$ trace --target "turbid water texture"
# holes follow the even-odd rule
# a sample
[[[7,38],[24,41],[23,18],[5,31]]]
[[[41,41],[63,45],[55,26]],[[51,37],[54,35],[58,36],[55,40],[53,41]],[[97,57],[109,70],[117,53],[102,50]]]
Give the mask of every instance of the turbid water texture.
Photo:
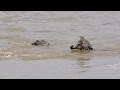
[[[52,79],[56,78],[65,79],[73,78],[79,79],[84,78],[82,79],[91,78],[120,78],[120,11],[0,11],[0,78],[43,78]],[[71,51],[70,46],[75,44],[79,40],[79,36],[83,36],[90,41],[92,45],[95,50],[88,52]],[[50,43],[50,46],[40,47],[30,45],[37,40],[44,40]]]

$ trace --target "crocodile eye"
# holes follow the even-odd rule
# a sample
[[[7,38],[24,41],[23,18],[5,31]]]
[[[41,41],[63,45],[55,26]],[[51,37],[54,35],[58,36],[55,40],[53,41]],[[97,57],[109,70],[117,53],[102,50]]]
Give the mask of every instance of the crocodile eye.
[[[36,40],[36,42],[39,42],[39,40]]]

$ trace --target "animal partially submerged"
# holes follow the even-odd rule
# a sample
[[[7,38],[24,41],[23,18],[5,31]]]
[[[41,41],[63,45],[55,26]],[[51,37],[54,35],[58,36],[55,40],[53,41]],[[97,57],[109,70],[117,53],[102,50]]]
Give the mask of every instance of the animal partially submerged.
[[[70,47],[73,51],[74,49],[83,50],[93,50],[92,46],[88,40],[87,40],[82,36],[80,36],[80,40],[78,41],[76,45],[73,45]]]
[[[37,46],[49,46],[49,43],[47,41],[43,40],[36,40],[36,42],[32,43],[32,45]]]

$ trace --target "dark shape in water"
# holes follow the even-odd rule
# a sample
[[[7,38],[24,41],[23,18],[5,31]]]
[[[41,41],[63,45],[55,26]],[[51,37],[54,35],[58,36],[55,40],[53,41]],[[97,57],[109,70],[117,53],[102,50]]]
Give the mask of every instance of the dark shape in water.
[[[70,47],[72,50],[76,49],[83,50],[93,50],[92,46],[88,40],[87,40],[82,36],[80,36],[80,40],[78,41],[77,45],[73,45]]]
[[[37,46],[49,46],[49,43],[48,42],[44,40],[39,40],[41,41],[37,40],[35,41],[37,42],[32,43],[32,45]]]

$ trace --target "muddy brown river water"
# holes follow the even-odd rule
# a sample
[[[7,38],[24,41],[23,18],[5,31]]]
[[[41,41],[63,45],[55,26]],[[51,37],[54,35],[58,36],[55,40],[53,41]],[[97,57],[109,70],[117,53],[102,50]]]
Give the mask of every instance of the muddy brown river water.
[[[72,78],[78,78],[76,79],[83,78],[120,78],[120,11],[0,11],[0,78],[57,78],[63,78],[67,79]],[[79,40],[79,36],[83,36],[89,40],[93,46],[95,50],[90,52],[80,52],[76,51],[72,52],[69,47],[75,43]],[[41,40],[43,39],[50,43],[50,46],[46,47],[35,47],[30,44],[37,40]]]

